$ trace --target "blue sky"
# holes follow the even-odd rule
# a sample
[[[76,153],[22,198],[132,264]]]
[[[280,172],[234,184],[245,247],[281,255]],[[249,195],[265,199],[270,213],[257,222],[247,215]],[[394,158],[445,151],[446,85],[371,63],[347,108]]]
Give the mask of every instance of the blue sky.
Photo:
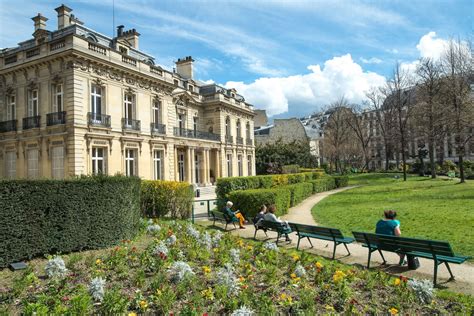
[[[308,1],[304,0],[266,1],[237,0],[227,1],[187,1],[115,0],[115,25],[124,24],[126,29],[135,28],[141,33],[140,48],[156,57],[156,62],[170,69],[177,58],[192,55],[195,60],[195,78],[204,81],[210,80],[229,87],[235,87],[258,108],[264,108],[273,117],[303,116],[319,109],[343,95],[352,102],[362,102],[364,91],[372,86],[383,84],[384,77],[389,76],[396,61],[409,65],[422,56],[439,56],[443,42],[451,37],[466,38],[473,30],[473,1],[395,1]],[[40,12],[48,18],[48,30],[57,27],[55,8],[62,3],[53,1],[0,0],[0,48],[11,47],[23,40],[30,38],[33,31],[33,23],[30,18]],[[113,31],[112,0],[92,1],[87,0],[75,1],[64,1],[85,25],[111,37]]]

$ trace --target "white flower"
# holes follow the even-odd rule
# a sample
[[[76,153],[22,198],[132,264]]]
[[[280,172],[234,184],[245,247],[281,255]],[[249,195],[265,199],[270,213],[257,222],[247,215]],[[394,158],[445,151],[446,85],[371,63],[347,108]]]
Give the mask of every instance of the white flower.
[[[152,219],[149,219],[147,222],[148,225],[153,225],[154,223]]]
[[[166,242],[167,245],[173,245],[175,244],[177,239],[175,235],[172,235],[168,237],[165,242]]]
[[[178,260],[184,260],[186,258],[184,253],[182,252],[184,251],[178,250],[176,256]]]
[[[104,292],[105,280],[100,277],[93,278],[89,285],[89,291],[94,300],[98,301],[102,301],[104,296]]]
[[[189,276],[194,275],[194,273],[188,263],[181,261],[177,261],[173,263],[171,267],[167,270],[170,275],[171,281],[174,282],[178,282],[182,281],[185,277]]]
[[[248,308],[245,305],[236,310],[230,315],[232,316],[251,316],[255,314],[256,313],[252,310]]]
[[[212,239],[211,235],[207,232],[205,232],[205,233],[201,235],[201,237],[199,241],[199,243],[207,249],[210,250],[212,246]]]
[[[49,278],[53,278],[58,277],[60,278],[65,276],[66,275],[68,270],[65,266],[64,260],[60,257],[56,257],[54,258],[49,260],[45,267],[45,271]]]
[[[219,231],[217,231],[214,235],[213,240],[212,238],[213,247],[218,247],[219,243],[223,236],[223,235],[224,234]]]
[[[200,235],[200,232],[191,225],[188,225],[187,227],[187,231],[188,235],[192,236],[195,239],[199,239]]]
[[[306,271],[302,265],[298,264],[295,269],[295,273],[297,277],[302,277],[306,275]]]
[[[234,270],[231,264],[228,263],[224,265],[224,267],[219,269],[216,274],[216,280],[217,284],[227,287],[229,295],[236,295],[238,294],[240,289],[239,286],[239,282],[235,275]]]
[[[422,303],[427,304],[431,302],[433,298],[433,290],[434,292],[433,284],[432,282],[428,280],[423,280],[421,281],[414,279],[408,281],[408,285],[416,294],[418,298]]]
[[[263,246],[265,249],[275,251],[279,251],[279,249],[276,243],[270,242],[266,242]]]
[[[162,229],[161,228],[159,225],[155,224],[156,225],[151,225],[147,227],[147,231],[151,233],[158,232]]]
[[[232,248],[234,249],[230,249],[230,255],[231,259],[234,264],[239,264],[240,262],[240,250],[238,249]]]
[[[160,241],[158,245],[154,247],[153,253],[158,256],[163,255],[168,255],[168,251],[169,251],[166,245],[163,241]]]

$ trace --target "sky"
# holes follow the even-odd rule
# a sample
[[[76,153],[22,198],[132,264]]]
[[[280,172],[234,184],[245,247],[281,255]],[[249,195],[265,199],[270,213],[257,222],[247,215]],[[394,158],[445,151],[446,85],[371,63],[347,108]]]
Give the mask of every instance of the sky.
[[[191,55],[195,61],[194,66],[195,79],[216,83],[229,88],[233,87],[258,109],[266,109],[269,118],[301,117],[317,111],[343,96],[350,102],[360,103],[364,101],[365,92],[372,87],[382,85],[391,74],[397,61],[410,70],[421,56],[439,58],[448,39],[472,37],[474,4],[473,0],[389,0],[370,1],[306,0],[234,0],[222,1],[186,0],[62,0],[86,26],[108,36],[115,34],[114,26],[122,24],[127,29],[135,28],[140,34],[140,50],[153,55],[157,64],[171,70],[178,58]],[[49,19],[46,26],[50,31],[58,27],[55,9],[63,2],[46,0],[0,0],[0,48],[13,47],[18,43],[32,37],[33,23],[30,18],[40,12]]]

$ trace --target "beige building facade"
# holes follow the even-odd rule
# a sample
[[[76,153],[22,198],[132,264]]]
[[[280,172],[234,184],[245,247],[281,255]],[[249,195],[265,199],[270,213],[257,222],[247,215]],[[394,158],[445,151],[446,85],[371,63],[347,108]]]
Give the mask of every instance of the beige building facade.
[[[135,29],[124,31],[122,26],[118,27],[116,37],[110,38],[88,28],[71,14],[71,9],[63,5],[56,9],[58,16],[58,29],[52,32],[46,29],[47,18],[39,14],[34,19],[34,38],[20,43],[18,47],[5,49],[0,52],[0,178],[66,178],[78,175],[95,173],[135,175],[145,179],[177,180],[202,185],[212,184],[220,177],[254,175],[255,171],[255,150],[253,136],[254,109],[235,90],[202,83],[193,78],[193,59],[189,56],[176,61],[176,71],[169,71],[155,65],[153,57],[139,50],[139,34]]]

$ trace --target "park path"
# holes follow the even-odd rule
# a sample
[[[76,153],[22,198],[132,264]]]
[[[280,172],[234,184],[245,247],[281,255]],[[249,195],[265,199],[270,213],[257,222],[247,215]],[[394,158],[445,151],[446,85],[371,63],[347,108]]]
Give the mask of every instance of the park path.
[[[450,265],[456,280],[448,282],[449,277],[449,273],[444,265],[440,265],[438,271],[438,283],[440,288],[446,288],[458,292],[474,295],[474,265],[470,263],[465,263],[461,265],[453,264]],[[371,267],[376,268],[395,275],[403,275],[412,278],[425,279],[432,280],[434,268],[432,260],[419,258],[421,267],[416,270],[409,270],[405,267],[401,267],[397,265],[399,257],[393,253],[384,252],[384,255],[389,265],[381,266],[382,260],[379,254],[375,252],[371,259]],[[288,213],[281,218],[291,222],[313,225],[317,225],[311,213],[313,206],[328,196],[356,187],[352,186],[315,194],[306,199],[296,206],[289,209]],[[358,265],[366,267],[367,261],[367,249],[356,243],[348,245],[351,254],[349,257],[345,249],[341,244],[336,251],[336,259],[344,263]],[[300,245],[300,249],[328,258],[332,258],[333,243],[321,240],[311,240],[315,248],[311,248],[307,239],[302,239]],[[233,234],[246,238],[253,238],[254,232],[253,225],[248,224],[246,229],[238,229],[232,230]],[[269,237],[266,237],[261,230],[257,234],[257,240],[275,240],[276,234],[268,231]],[[282,242],[279,244],[291,248],[296,248],[296,239],[294,235],[291,244],[286,244]]]

